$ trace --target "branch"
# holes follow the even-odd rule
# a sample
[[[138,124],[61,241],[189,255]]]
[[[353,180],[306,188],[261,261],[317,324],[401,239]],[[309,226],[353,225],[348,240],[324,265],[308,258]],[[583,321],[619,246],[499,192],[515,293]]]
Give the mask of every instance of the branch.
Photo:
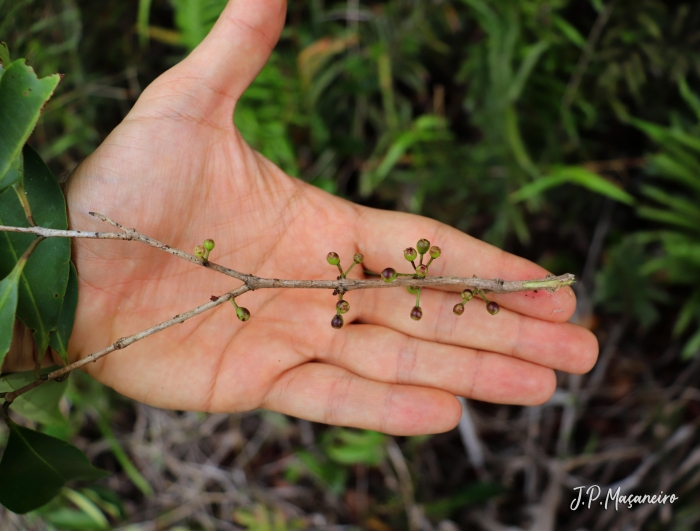
[[[276,288],[299,289],[331,289],[338,294],[359,289],[386,288],[409,286],[416,288],[435,288],[439,287],[472,288],[483,297],[483,292],[506,293],[544,289],[553,291],[576,282],[574,275],[549,276],[543,279],[508,281],[500,279],[489,279],[450,277],[420,277],[410,274],[403,274],[389,282],[382,280],[364,280],[348,279],[342,274],[335,280],[291,280],[269,279],[241,273],[172,247],[132,229],[127,229],[118,223],[100,214],[93,212],[89,214],[123,231],[118,233],[50,229],[36,226],[28,227],[0,226],[0,231],[35,234],[39,237],[32,243],[31,250],[43,239],[51,237],[124,240],[141,242],[193,263],[243,281],[243,285],[207,303],[140,332],[120,339],[104,349],[91,354],[80,360],[43,376],[39,379],[17,390],[4,395],[5,405],[9,405],[19,396],[49,381],[65,377],[74,370],[97,360],[114,351],[122,349],[142,339],[180,323],[231,300],[246,292],[258,289]]]
[[[91,215],[123,231],[119,233],[82,231],[76,230],[59,230],[40,227],[18,227],[0,226],[0,231],[36,234],[40,236],[95,239],[111,239],[141,242],[193,263],[243,281],[249,290],[272,288],[301,289],[328,289],[346,292],[361,289],[371,289],[410,286],[431,288],[442,287],[465,288],[475,288],[494,293],[508,293],[524,291],[545,290],[554,291],[562,287],[575,283],[575,276],[571,274],[524,281],[506,281],[499,279],[488,279],[432,276],[423,278],[400,277],[389,283],[382,280],[359,280],[342,278],[335,280],[292,280],[270,279],[242,273],[177,249],[143,234],[132,228],[126,229],[120,224],[98,213],[90,212]]]
[[[169,320],[127,337],[121,338],[108,347],[91,354],[76,362],[56,370],[25,386],[15,391],[6,393],[4,397],[6,402],[11,403],[19,396],[41,385],[47,381],[58,379],[83,366],[96,361],[114,351],[123,349],[138,341],[189,319],[218,306],[231,299],[250,290],[245,286],[241,286],[209,302],[182,314],[177,315]]]

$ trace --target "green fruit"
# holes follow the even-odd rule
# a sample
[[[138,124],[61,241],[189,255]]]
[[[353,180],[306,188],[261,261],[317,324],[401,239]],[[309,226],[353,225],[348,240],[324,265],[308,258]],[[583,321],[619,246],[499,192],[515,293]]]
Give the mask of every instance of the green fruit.
[[[470,289],[464,289],[462,293],[462,297],[466,302],[470,301],[473,297],[474,295],[472,290]]]
[[[336,315],[332,318],[331,322],[331,326],[335,329],[340,329],[343,327],[344,321],[342,316],[340,315]]]
[[[412,261],[416,259],[418,255],[418,254],[415,248],[411,247],[404,249],[404,256],[407,261]]]
[[[354,259],[354,263],[359,264],[363,262],[364,258],[364,256],[360,253],[356,253],[354,256],[353,261]]]
[[[421,288],[420,287],[412,286],[406,286],[406,288],[409,294],[416,295],[420,292]]]
[[[348,302],[344,300],[339,300],[336,304],[336,308],[338,313],[340,314],[344,314],[346,313],[350,310],[350,306]]]
[[[243,307],[238,307],[236,310],[236,314],[239,320],[243,321],[244,322],[250,319],[251,315],[248,309]]]
[[[200,257],[198,258],[203,258],[206,252],[206,251],[203,245],[199,245],[195,247],[194,252],[195,256]]]
[[[381,279],[388,283],[391,282],[397,278],[397,272],[392,268],[385,268],[381,273]]]
[[[206,239],[203,243],[204,248],[208,251],[212,251],[214,249],[215,245],[215,244],[214,240],[210,239]]]
[[[337,265],[340,263],[340,259],[338,254],[334,252],[329,252],[327,256],[327,260],[329,264],[333,265]]]
[[[424,239],[420,239],[417,243],[416,247],[418,252],[422,255],[426,254],[429,250],[430,246],[430,242],[428,240]]]
[[[422,264],[416,267],[416,275],[419,277],[425,277],[428,271],[428,267],[424,264]]]
[[[429,254],[432,259],[437,259],[441,254],[441,250],[440,248],[436,246],[432,246],[429,251]]]
[[[419,306],[414,306],[411,310],[410,315],[411,319],[415,320],[416,321],[420,320],[422,317],[422,310]]]
[[[463,314],[464,312],[464,305],[461,303],[459,303],[455,305],[453,309],[453,313],[459,316]]]

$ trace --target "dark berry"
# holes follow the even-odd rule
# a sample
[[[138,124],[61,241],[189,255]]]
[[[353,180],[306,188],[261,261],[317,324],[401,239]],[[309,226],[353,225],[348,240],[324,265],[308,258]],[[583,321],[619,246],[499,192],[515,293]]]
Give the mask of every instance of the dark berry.
[[[459,303],[455,305],[453,309],[453,313],[459,316],[460,314],[461,316],[464,312],[464,305],[461,303]]]
[[[499,311],[500,309],[499,305],[495,302],[491,300],[486,306],[487,311],[492,315],[496,315]]]
[[[437,259],[441,254],[441,250],[440,248],[436,246],[432,246],[429,250],[429,254],[432,259]]]
[[[343,327],[344,321],[342,316],[340,315],[336,315],[332,318],[331,322],[331,326],[335,329],[340,329]]]
[[[214,240],[210,239],[206,239],[203,244],[204,248],[208,251],[214,250],[215,244]]]
[[[194,252],[195,255],[200,258],[204,257],[206,250],[203,245],[199,245],[195,247]]]
[[[362,263],[364,259],[364,256],[360,253],[356,253],[354,256],[354,262],[358,264]]]
[[[424,264],[422,264],[416,267],[416,275],[420,277],[424,277],[427,273],[428,271],[428,267]]]
[[[236,310],[236,314],[239,320],[243,321],[244,322],[250,319],[251,314],[250,313],[248,309],[243,307],[238,307]]]
[[[430,243],[428,240],[424,239],[420,239],[417,243],[416,247],[418,252],[422,255],[427,253],[429,251],[430,247]]]
[[[470,301],[473,297],[473,293],[471,289],[464,289],[462,293],[462,297],[466,302]]]
[[[407,292],[413,295],[419,294],[418,293],[420,292],[420,288],[415,286],[406,286]]]
[[[404,256],[406,260],[411,261],[415,260],[417,258],[418,254],[415,248],[411,247],[404,249]]]
[[[337,311],[341,314],[344,314],[348,312],[350,308],[350,306],[348,302],[344,300],[341,300],[336,303],[336,307]]]
[[[391,282],[395,279],[397,278],[397,273],[394,269],[389,267],[390,268],[385,268],[381,273],[381,277],[386,283]]]
[[[416,321],[420,320],[422,317],[422,310],[419,306],[414,306],[411,310],[410,315],[411,319],[415,320]]]
[[[337,265],[340,263],[340,259],[338,254],[334,252],[329,252],[327,256],[327,260],[329,264],[333,265]]]

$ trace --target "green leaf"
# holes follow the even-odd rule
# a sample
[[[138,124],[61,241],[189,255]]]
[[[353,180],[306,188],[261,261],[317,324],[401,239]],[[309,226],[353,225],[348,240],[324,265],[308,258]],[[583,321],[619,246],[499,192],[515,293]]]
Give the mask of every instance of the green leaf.
[[[0,192],[1,192],[21,179],[23,174],[23,162],[22,155],[21,153],[16,159],[12,161],[8,170],[5,174],[4,177],[0,178]]]
[[[696,355],[700,352],[700,329],[698,329],[696,333],[691,337],[685,345],[681,353],[682,359],[686,360]]]
[[[78,286],[77,273],[75,267],[71,261],[70,265],[68,282],[64,299],[63,306],[58,321],[56,330],[51,332],[50,337],[49,344],[61,357],[65,365],[69,364],[67,348],[72,331],[74,322],[78,299]]]
[[[20,59],[5,66],[5,70],[0,78],[0,123],[4,125],[0,129],[0,182],[21,151],[38,120],[43,106],[53,93],[61,77],[57,74],[38,79],[33,69],[26,64],[24,60]],[[0,57],[4,61],[10,57],[4,58],[0,53]]]
[[[69,277],[70,243],[67,238],[50,238],[43,241],[37,246],[23,271],[20,283],[17,316],[28,328],[35,331],[34,336],[41,356],[48,346],[50,330],[56,329]],[[44,228],[67,229],[67,220],[65,202],[62,192],[55,178],[36,152],[26,145],[23,152],[24,164],[24,186],[35,222]],[[4,232],[0,236],[0,276],[7,274],[34,239],[34,235]],[[28,226],[24,211],[13,188],[0,194],[0,224],[11,226]]]
[[[520,97],[528,78],[542,55],[550,46],[548,42],[541,41],[529,48],[509,89],[508,96],[509,103],[516,102]]]
[[[11,271],[9,275],[0,282],[0,368],[10,347],[12,342],[16,308],[18,299],[18,289],[22,266],[18,265]]]
[[[60,411],[59,404],[68,384],[67,380],[60,382],[48,382],[18,397],[12,404],[12,410],[18,414],[33,421],[49,425],[62,425],[67,421]],[[8,374],[0,378],[0,392],[8,392],[17,390],[32,382],[36,379],[33,371]],[[41,374],[48,374],[59,367],[54,366],[42,369]]]
[[[492,498],[502,494],[507,490],[495,483],[485,482],[480,482],[468,486],[459,490],[453,495],[425,505],[425,513],[430,516],[439,519],[445,518],[449,517],[452,512],[463,509],[466,505],[478,503],[482,503]]]
[[[93,467],[83,452],[74,446],[53,437],[31,430],[10,422],[10,436],[0,464],[0,503],[13,512],[22,514],[42,506],[58,494],[66,482],[80,479],[91,480],[102,478],[109,473]]]
[[[551,16],[554,24],[562,33],[562,34],[578,47],[583,48],[586,46],[586,40],[575,27],[563,18],[555,14]]]
[[[634,198],[619,187],[597,174],[582,167],[573,166],[554,168],[550,174],[524,186],[510,195],[510,200],[515,203],[534,197],[549,189],[568,183],[576,184],[599,194],[616,200],[626,204],[634,204]]]
[[[5,68],[11,64],[11,58],[7,44],[4,42],[0,42],[0,64]]]

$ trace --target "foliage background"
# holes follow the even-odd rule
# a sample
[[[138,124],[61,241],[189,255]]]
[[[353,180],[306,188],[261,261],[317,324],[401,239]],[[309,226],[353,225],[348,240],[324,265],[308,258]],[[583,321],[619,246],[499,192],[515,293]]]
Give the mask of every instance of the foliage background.
[[[82,446],[95,463],[116,473],[96,486],[70,489],[44,509],[22,518],[0,510],[1,529],[309,529],[313,528],[410,529],[694,529],[700,517],[698,444],[700,315],[700,4],[677,0],[390,0],[383,2],[290,1],[286,28],[272,59],[237,107],[236,123],[251,144],[291,174],[358,203],[428,215],[537,262],[555,273],[571,272],[579,276],[577,322],[594,330],[601,343],[601,358],[595,369],[584,377],[560,375],[558,391],[549,403],[532,409],[468,402],[459,430],[432,437],[397,438],[318,425],[266,412],[227,416],[162,411],[131,402],[81,376],[72,379],[62,407],[69,421],[41,428]],[[0,38],[9,44],[14,57],[26,57],[41,76],[58,71],[66,74],[30,141],[58,174],[67,175],[122,120],[145,85],[178,61],[205,36],[226,0],[141,0],[137,2],[66,0],[0,0]],[[589,484],[625,486],[635,493],[673,492],[681,498],[672,506],[638,506],[631,510],[570,509],[574,486]]]

